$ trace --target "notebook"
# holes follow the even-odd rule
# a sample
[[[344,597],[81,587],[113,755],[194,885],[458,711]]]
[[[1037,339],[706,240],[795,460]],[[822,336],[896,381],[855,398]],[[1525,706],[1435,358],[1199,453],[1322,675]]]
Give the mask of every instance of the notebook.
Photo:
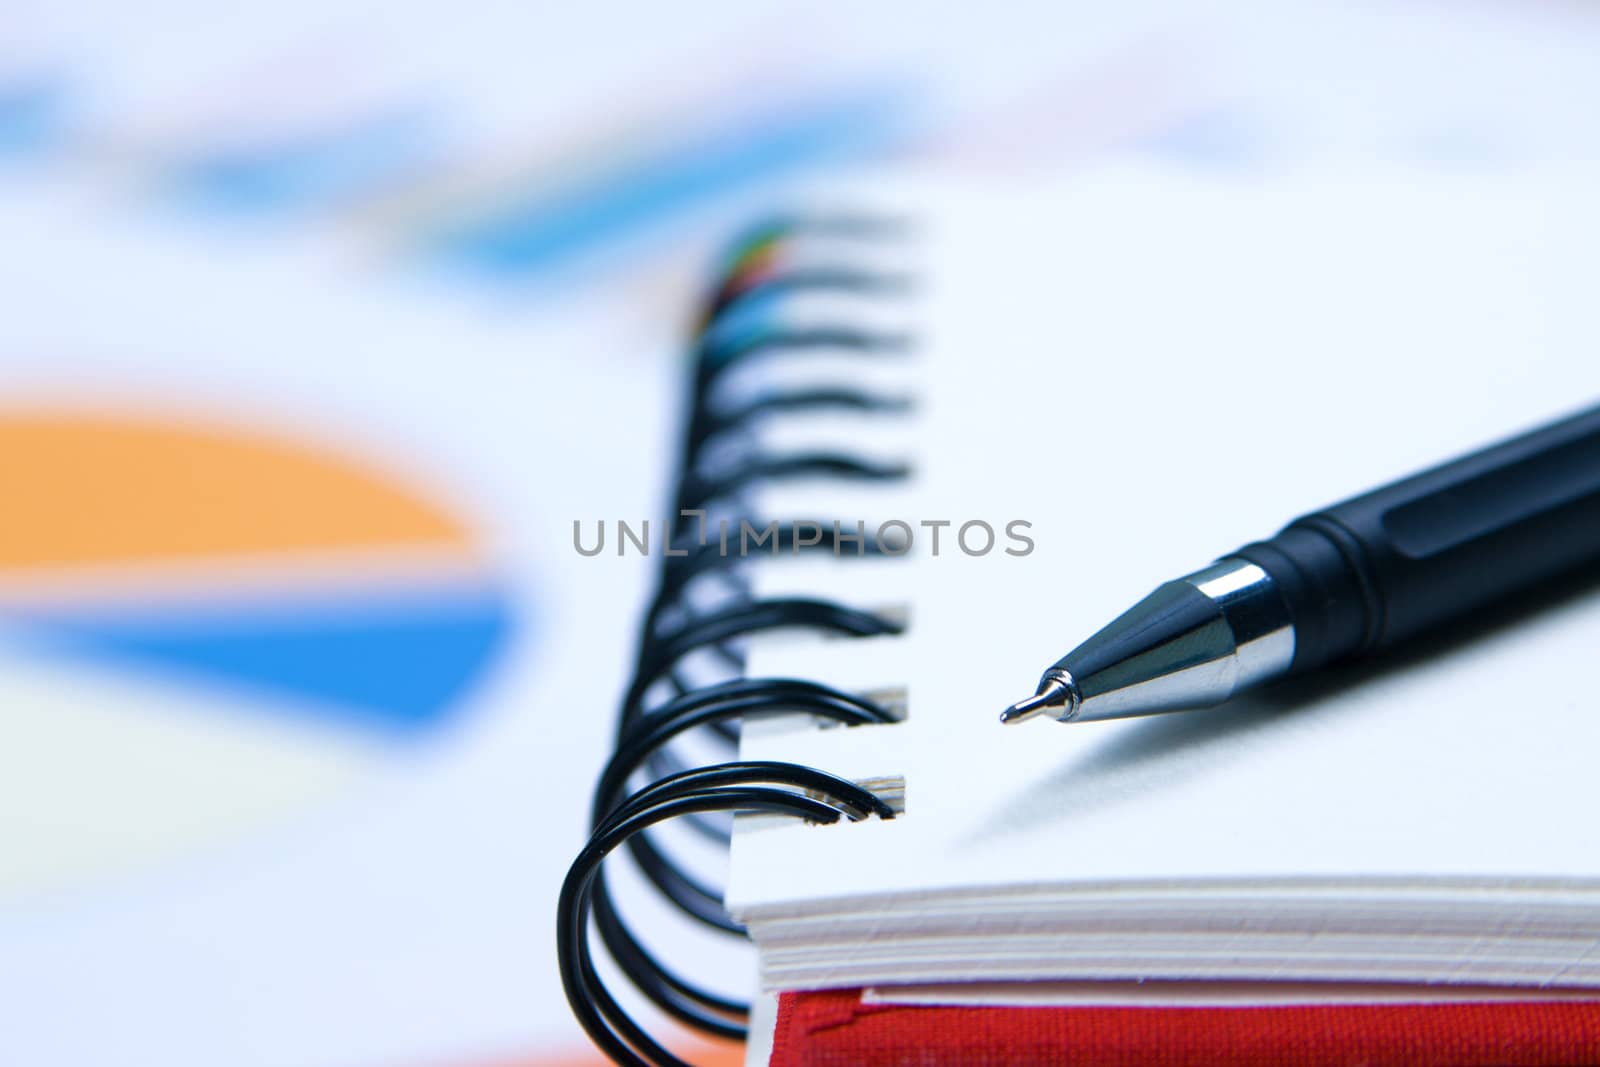
[[[1381,1000],[1324,1002],[1309,998],[1231,1006],[1172,1003],[1001,1006],[945,1003],[931,997],[913,1003],[849,989],[785,994],[769,1042],[752,1039],[747,1063],[780,1067],[899,1067],[911,1060],[921,1067],[969,1067],[973,1064],[1040,1065],[1070,1063],[1077,1067],[1142,1067],[1145,1063],[1189,1067],[1236,1067],[1239,1063],[1308,1067],[1570,1067],[1600,1060],[1600,1013],[1595,1002],[1521,993],[1419,1002],[1397,991]]]
[[[1600,394],[1600,308],[1593,299],[1600,217],[1580,175],[1386,172],[1225,175],[1110,166],[1055,185],[974,189],[906,182],[855,190],[847,218],[880,223],[803,227],[738,247],[702,337],[686,455],[714,473],[689,469],[677,498],[709,532],[695,552],[715,559],[721,593],[647,621],[645,646],[742,605],[809,603],[854,614],[780,618],[683,645],[752,679],[808,680],[871,705],[887,721],[829,729],[812,714],[763,714],[742,723],[739,760],[819,768],[874,792],[884,811],[823,826],[767,807],[736,819],[725,908],[756,944],[764,991],[983,985],[1003,1004],[1027,1002],[1016,990],[1094,990],[1103,1003],[1149,983],[1219,983],[1254,991],[1289,983],[1578,991],[1600,988],[1600,725],[1585,687],[1600,628],[1594,576],[1560,583],[1376,661],[1269,688],[1215,709],[1104,724],[999,726],[998,710],[1030,691],[1042,667],[1158,584],[1276,530],[1294,516],[1588,405]],[[668,683],[636,684],[635,708],[727,681],[687,656]],[[716,405],[757,412],[713,448],[696,446]],[[816,394],[845,386],[863,403],[772,404],[773,391]],[[772,284],[834,273],[853,285]],[[790,525],[766,544],[753,536],[778,519]],[[705,369],[734,349],[739,365]]]

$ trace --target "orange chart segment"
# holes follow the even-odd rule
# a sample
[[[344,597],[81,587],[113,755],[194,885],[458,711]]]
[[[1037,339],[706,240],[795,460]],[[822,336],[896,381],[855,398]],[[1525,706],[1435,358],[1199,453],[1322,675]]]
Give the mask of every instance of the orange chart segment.
[[[470,553],[470,535],[455,518],[354,463],[268,436],[153,419],[86,414],[0,412],[0,496],[7,517],[0,524],[0,574],[34,574],[88,567],[139,565],[353,549],[453,549]]]

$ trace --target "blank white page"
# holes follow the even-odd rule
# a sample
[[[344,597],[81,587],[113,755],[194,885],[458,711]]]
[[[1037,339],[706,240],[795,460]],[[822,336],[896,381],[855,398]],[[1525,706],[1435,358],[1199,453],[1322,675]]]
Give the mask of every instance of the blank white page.
[[[1600,594],[1579,595],[1475,636],[1427,646],[1244,697],[1223,708],[1101,724],[999,726],[1000,707],[1029,693],[1043,668],[1162,581],[1189,572],[1308,511],[1600,400],[1600,211],[1583,176],[1380,174],[1234,176],[1119,170],[1087,174],[1054,188],[945,192],[922,201],[925,278],[914,484],[895,494],[908,519],[1031,521],[1031,555],[966,557],[946,540],[937,559],[921,549],[901,568],[911,630],[880,647],[909,690],[909,720],[880,728],[749,730],[744,757],[794,760],[860,779],[904,774],[907,810],[900,819],[823,827],[762,821],[736,834],[729,906],[746,919],[801,913],[830,898],[917,895],[1028,886],[1102,887],[1377,879],[1413,886],[1524,881],[1551,889],[1600,887],[1600,706],[1593,669],[1600,652]],[[751,671],[861,685],[875,659],[862,642],[788,640],[758,647]]]

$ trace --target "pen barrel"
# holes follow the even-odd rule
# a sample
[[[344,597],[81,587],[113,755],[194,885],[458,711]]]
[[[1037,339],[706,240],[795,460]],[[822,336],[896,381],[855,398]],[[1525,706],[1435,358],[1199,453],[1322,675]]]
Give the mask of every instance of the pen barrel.
[[[1260,565],[1282,592],[1295,630],[1295,652],[1290,672],[1308,670],[1331,661],[1382,649],[1600,557],[1600,406],[1299,518],[1270,540],[1250,544],[1232,555]]]

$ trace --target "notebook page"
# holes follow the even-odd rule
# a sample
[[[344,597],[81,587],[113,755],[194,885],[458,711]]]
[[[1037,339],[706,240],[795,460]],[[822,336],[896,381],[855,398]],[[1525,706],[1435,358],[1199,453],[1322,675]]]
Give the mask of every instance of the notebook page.
[[[1600,881],[1599,715],[1589,685],[1600,636],[1600,596],[1575,596],[1508,625],[1188,714],[1099,724],[998,726],[998,709],[1029,691],[1042,668],[1162,581],[1191,571],[1299,514],[1593,402],[1600,394],[1600,319],[1588,285],[1600,264],[1600,218],[1583,181],[1552,175],[1232,176],[1107,170],[1054,189],[942,195],[924,215],[927,259],[916,478],[907,519],[1029,521],[1031,554],[967,556],[947,543],[937,559],[921,551],[903,570],[913,625],[885,660],[911,665],[907,722],[848,730],[751,731],[744,757],[816,764],[853,778],[905,775],[907,812],[893,821],[824,827],[762,824],[736,834],[729,906],[744,918],[791,913],[830,899],[1043,886],[1271,885],[1299,880],[1455,887],[1523,880],[1560,892]],[[752,672],[859,682],[866,642],[789,641],[757,652]]]

